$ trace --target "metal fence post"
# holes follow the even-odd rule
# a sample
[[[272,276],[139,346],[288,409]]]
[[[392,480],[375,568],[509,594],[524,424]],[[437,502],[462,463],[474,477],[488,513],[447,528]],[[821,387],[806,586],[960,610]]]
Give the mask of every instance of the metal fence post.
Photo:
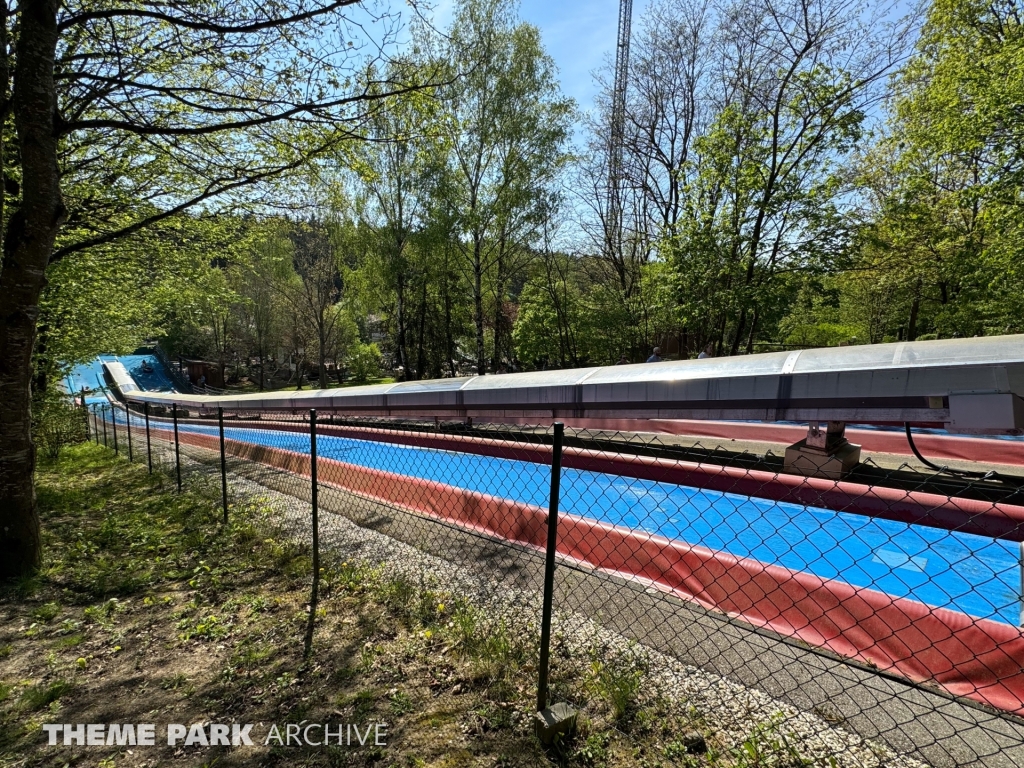
[[[131,419],[130,404],[126,403],[126,422],[127,428],[128,450],[129,463],[133,461],[133,448],[131,428]]]
[[[318,506],[317,455],[316,425],[317,415],[316,409],[311,409],[309,414],[310,418],[310,459],[312,526],[312,568],[313,572],[311,590],[310,606],[304,646],[304,657],[308,658],[311,652],[318,598],[319,572],[319,539]]]
[[[537,702],[537,710],[541,711],[547,707],[550,635],[553,600],[553,580],[554,576],[560,480],[561,454],[564,427],[562,423],[554,423],[554,439],[552,451],[549,509],[547,524],[547,542],[545,566],[538,691]]]
[[[172,410],[173,426],[176,466],[177,491],[181,493],[181,471],[179,445],[178,429],[177,408],[176,404],[172,404]]]
[[[151,448],[150,431],[149,408],[149,403],[145,401],[144,408],[146,435],[147,459],[149,473],[152,473],[152,463]]]
[[[90,439],[92,431],[90,427],[89,412],[88,406],[86,402],[86,390],[84,387],[81,391],[81,401],[82,411],[84,415],[86,432],[85,435],[87,441]]]
[[[576,712],[564,702],[548,707],[550,642],[553,601],[554,578],[562,449],[565,425],[556,421],[554,427],[552,453],[550,491],[544,583],[537,704],[537,712],[535,716],[535,731],[543,743],[551,743],[558,734],[572,731],[576,724]]]
[[[223,408],[218,406],[218,417],[220,448],[221,473],[222,485],[223,519],[226,525],[228,521],[228,504],[227,493],[225,443],[223,419]]]
[[[117,408],[115,404],[111,404],[111,424],[113,435],[113,440],[115,455],[119,455],[118,436],[116,422]]]

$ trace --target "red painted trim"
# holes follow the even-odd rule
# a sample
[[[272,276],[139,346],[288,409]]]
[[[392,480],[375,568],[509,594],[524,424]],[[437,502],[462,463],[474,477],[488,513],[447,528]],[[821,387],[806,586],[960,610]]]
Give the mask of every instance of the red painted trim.
[[[900,675],[917,682],[933,681],[953,695],[964,696],[1017,715],[1024,715],[1024,634],[1018,628],[831,580],[665,538],[639,533],[573,515],[564,515],[557,547],[561,555],[597,568],[654,583],[677,596],[781,634]],[[317,460],[322,483],[539,549],[545,545],[546,510],[442,484],[327,459]],[[228,453],[308,477],[309,455],[226,439]],[[218,451],[218,437],[181,432],[182,442]]]
[[[629,432],[638,432],[752,441],[762,441],[790,445],[806,437],[806,427],[793,425],[686,420],[590,419],[563,419],[565,425],[581,429]],[[925,457],[934,460],[949,459],[996,464],[1024,466],[1024,442],[1016,441],[948,435],[914,434],[915,443]],[[846,433],[849,440],[869,452],[914,456],[903,432],[894,432],[848,428]]]
[[[759,441],[790,445],[806,437],[806,427],[788,424],[681,419],[609,419],[568,417],[558,419],[569,427],[586,430],[718,438],[726,440]],[[952,459],[973,462],[1024,467],[1024,441],[1016,441],[954,435],[916,434],[914,440],[922,454],[932,460]],[[913,456],[905,435],[900,432],[847,428],[847,438],[868,452]],[[536,426],[537,418],[507,417],[502,423]],[[942,424],[926,425],[941,428]]]

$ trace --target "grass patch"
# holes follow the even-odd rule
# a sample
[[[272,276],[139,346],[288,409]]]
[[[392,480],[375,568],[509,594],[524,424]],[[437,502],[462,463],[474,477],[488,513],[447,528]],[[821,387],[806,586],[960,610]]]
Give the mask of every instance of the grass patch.
[[[64,680],[58,680],[48,684],[41,684],[29,687],[21,694],[21,704],[31,711],[39,710],[58,700],[63,696],[69,693],[75,688],[71,682]]]
[[[598,698],[606,702],[610,710],[612,719],[616,721],[627,721],[637,714],[645,670],[644,666],[639,665],[633,660],[618,659],[608,662],[596,654],[591,666],[591,676],[589,687]]]
[[[52,621],[60,612],[60,607],[58,603],[54,602],[48,602],[32,611],[32,617],[38,621],[45,622]]]
[[[246,751],[193,745],[183,755],[157,738],[158,747],[90,752],[89,763],[125,766],[162,764],[303,766],[307,768],[380,765],[615,766],[739,766],[800,764],[801,756],[780,720],[750,731],[742,744],[719,742],[700,719],[645,692],[643,655],[595,648],[590,657],[574,658],[555,649],[551,673],[554,698],[581,704],[581,727],[575,736],[544,751],[532,734],[537,659],[536,628],[491,615],[437,584],[412,581],[357,562],[337,562],[324,552],[319,615],[311,659],[302,655],[311,563],[308,549],[274,524],[281,517],[265,498],[234,499],[229,524],[221,523],[220,483],[189,482],[185,493],[177,494],[173,478],[114,457],[108,450],[87,443],[64,451],[58,460],[40,462],[37,484],[46,559],[37,576],[0,586],[0,608],[9,618],[0,628],[0,755],[18,755],[19,764],[57,766],[82,762],[80,747],[46,747],[39,730],[43,722],[84,723],[278,723],[387,723],[388,747],[285,747],[259,745]],[[696,730],[707,736],[707,750],[696,755],[681,734]]]
[[[446,661],[445,626],[453,613],[441,594],[401,580],[390,580],[363,564],[326,561],[322,576],[321,607],[312,659],[303,660],[302,647],[311,563],[309,550],[274,526],[275,512],[264,499],[234,499],[229,525],[221,523],[219,484],[192,483],[179,495],[173,479],[87,443],[64,451],[58,460],[40,462],[37,483],[46,561],[37,576],[0,586],[0,606],[10,618],[0,630],[0,656],[5,657],[0,690],[0,753],[17,755],[24,764],[60,766],[79,762],[85,754],[74,747],[47,747],[38,734],[41,722],[205,722],[214,711],[223,722],[287,723],[388,723],[389,743],[386,748],[263,747],[247,751],[198,746],[187,748],[186,764],[228,766],[258,763],[302,766],[443,764],[453,747],[468,755],[516,754],[510,765],[536,765],[547,760],[526,727],[476,735],[464,733],[462,714],[497,706],[485,688],[456,696],[449,691],[462,679]],[[92,764],[140,765],[175,761],[174,749],[163,746],[88,755]]]

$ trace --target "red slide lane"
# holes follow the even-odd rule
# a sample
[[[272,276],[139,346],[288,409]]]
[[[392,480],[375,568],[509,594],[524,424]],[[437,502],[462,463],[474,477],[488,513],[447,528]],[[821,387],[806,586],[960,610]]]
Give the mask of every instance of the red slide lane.
[[[793,444],[806,436],[807,426],[781,424],[688,420],[649,419],[582,419],[566,418],[561,420],[567,426],[579,429],[664,434]],[[924,456],[931,460],[951,459],[987,463],[1024,466],[1024,441],[1019,441],[951,435],[914,434],[914,442]],[[851,443],[861,445],[864,451],[913,456],[904,432],[848,428],[846,434]]]
[[[556,545],[560,554],[595,567],[659,584],[674,594],[773,631],[901,675],[913,681],[934,681],[953,695],[964,696],[1014,714],[1024,715],[1024,672],[1018,659],[1024,658],[1024,634],[1018,628],[862,588],[750,559],[607,525],[567,514]],[[321,458],[318,465],[322,481],[362,495],[541,549],[545,544],[546,510],[428,481]],[[226,439],[226,449],[234,455],[308,476],[310,456]],[[182,442],[218,451],[217,437],[181,432]]]
[[[565,448],[563,456],[563,467],[586,470],[823,508],[901,522],[1019,542],[1024,540],[1024,506],[954,498],[934,494],[740,468],[571,448]],[[321,434],[380,442],[470,453],[491,457],[550,464],[550,447],[475,437],[328,425],[317,425]],[[309,426],[300,423],[276,422],[242,427],[306,433]]]

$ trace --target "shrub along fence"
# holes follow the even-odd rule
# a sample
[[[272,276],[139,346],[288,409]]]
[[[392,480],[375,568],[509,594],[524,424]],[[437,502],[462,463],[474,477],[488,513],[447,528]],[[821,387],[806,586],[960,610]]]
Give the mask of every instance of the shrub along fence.
[[[56,458],[64,446],[83,441],[87,437],[88,419],[86,414],[82,409],[77,407],[65,397],[51,395],[34,399],[32,410],[32,422],[33,442],[50,458]]]
[[[1024,765],[1024,636],[1022,632],[1024,492],[1010,477],[967,478],[866,465],[844,482],[782,474],[781,458],[705,448],[655,436],[536,427],[352,420],[325,413],[200,412],[114,404],[90,410],[91,438],[186,483],[190,475],[218,475],[227,520],[233,493],[274,492],[298,501],[282,513],[282,525],[313,542],[315,560],[336,550],[369,560],[414,559],[397,565],[425,583],[469,590],[477,601],[540,643],[536,677],[539,711],[554,701],[588,707],[558,676],[559,660],[586,653],[625,734],[636,728],[636,701],[648,697],[682,702],[710,724],[749,745],[754,734],[783,757],[761,762],[749,746],[724,764],[845,764]],[[666,759],[695,760],[709,746],[694,737]],[[311,648],[318,567],[305,643]]]

